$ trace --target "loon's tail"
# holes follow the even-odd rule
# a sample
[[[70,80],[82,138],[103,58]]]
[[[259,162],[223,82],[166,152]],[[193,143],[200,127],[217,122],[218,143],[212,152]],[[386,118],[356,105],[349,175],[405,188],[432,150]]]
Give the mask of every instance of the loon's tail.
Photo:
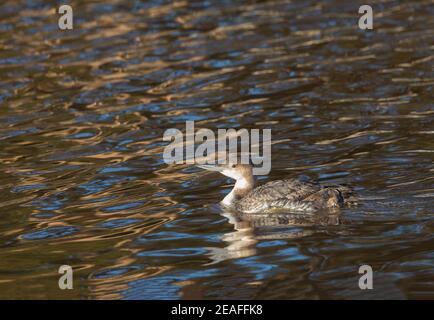
[[[358,205],[358,200],[357,196],[355,192],[350,186],[343,184],[344,185],[339,185],[325,186],[328,188],[332,188],[338,191],[342,199],[344,205],[353,206]]]

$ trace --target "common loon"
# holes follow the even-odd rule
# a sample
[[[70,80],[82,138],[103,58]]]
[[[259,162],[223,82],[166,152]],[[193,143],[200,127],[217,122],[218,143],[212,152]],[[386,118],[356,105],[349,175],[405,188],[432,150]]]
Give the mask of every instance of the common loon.
[[[212,171],[218,171],[224,175],[236,180],[234,187],[230,193],[221,201],[222,205],[242,213],[268,213],[276,211],[287,211],[310,212],[328,208],[337,208],[344,205],[354,203],[355,199],[353,191],[349,187],[341,185],[321,185],[317,183],[309,182],[303,182],[295,179],[275,180],[254,188],[255,182],[252,167],[246,164],[231,164],[227,165],[196,165],[201,168]]]

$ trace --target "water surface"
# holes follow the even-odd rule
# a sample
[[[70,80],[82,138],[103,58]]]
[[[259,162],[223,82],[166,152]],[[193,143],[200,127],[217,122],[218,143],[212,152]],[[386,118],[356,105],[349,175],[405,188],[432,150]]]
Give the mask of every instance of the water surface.
[[[358,30],[358,4],[351,1],[128,1],[69,1],[74,8],[75,24],[73,32],[57,29],[56,1],[3,1],[0,7],[0,298],[35,299],[215,299],[434,298],[434,217],[433,212],[434,182],[434,5],[433,1],[370,1],[374,10],[374,31]],[[350,183],[364,199],[362,206],[343,209],[335,218],[319,217],[308,223],[282,218],[242,221],[221,212],[215,204],[230,190],[231,182],[224,177],[185,165],[168,165],[163,162],[163,131],[168,128],[184,128],[186,120],[195,120],[197,128],[272,128],[272,173],[259,181],[295,176],[331,183]],[[358,290],[358,268],[367,263],[374,269],[374,290],[369,292]],[[74,270],[74,289],[62,291],[57,287],[59,265],[70,264]]]

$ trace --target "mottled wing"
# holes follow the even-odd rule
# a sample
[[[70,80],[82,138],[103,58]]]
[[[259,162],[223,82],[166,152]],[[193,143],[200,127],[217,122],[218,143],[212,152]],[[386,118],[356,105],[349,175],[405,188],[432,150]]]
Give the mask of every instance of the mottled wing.
[[[321,186],[318,184],[310,182],[303,182],[296,179],[288,179],[286,180],[278,180],[269,182],[256,188],[250,192],[251,196],[259,198],[266,201],[269,200],[275,200],[280,198],[295,201],[300,201],[321,189]]]
[[[310,210],[311,203],[303,202],[303,200],[321,190],[322,187],[318,184],[308,182],[304,182],[294,179],[289,179],[287,180],[282,180],[272,181],[258,187],[247,194],[244,198],[240,200],[237,206],[240,211],[247,212],[259,212],[262,210],[277,208],[293,210]]]

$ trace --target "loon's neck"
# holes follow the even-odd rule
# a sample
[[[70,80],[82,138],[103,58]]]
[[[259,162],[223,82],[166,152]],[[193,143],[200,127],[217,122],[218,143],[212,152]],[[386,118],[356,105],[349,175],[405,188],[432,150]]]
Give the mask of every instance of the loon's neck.
[[[250,177],[245,177],[238,179],[237,180],[234,186],[234,187],[229,194],[225,196],[225,198],[220,202],[224,205],[229,207],[234,206],[235,202],[243,198],[247,193],[251,191],[254,187],[255,182],[253,176],[248,176]]]

